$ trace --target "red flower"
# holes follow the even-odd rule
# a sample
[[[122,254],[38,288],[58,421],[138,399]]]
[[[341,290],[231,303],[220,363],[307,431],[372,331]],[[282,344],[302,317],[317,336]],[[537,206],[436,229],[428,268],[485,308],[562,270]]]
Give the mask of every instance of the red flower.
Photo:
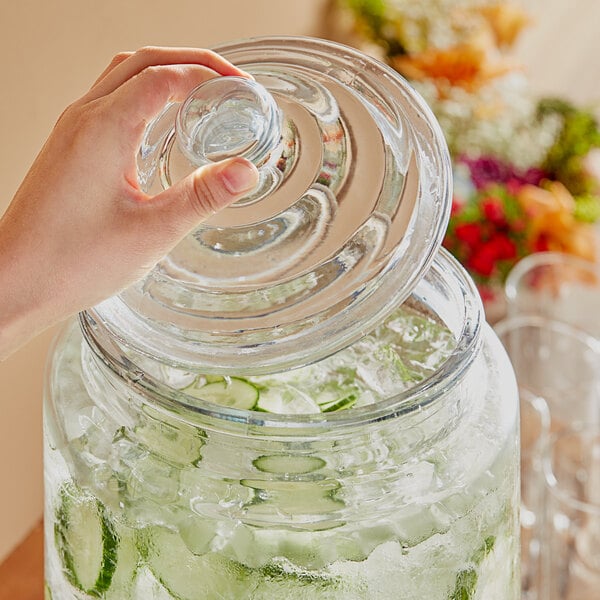
[[[502,233],[498,233],[491,238],[487,245],[490,247],[490,250],[497,259],[502,260],[509,260],[515,258],[517,254],[517,249],[515,244],[509,237]]]
[[[450,216],[452,217],[458,215],[461,211],[464,205],[464,201],[459,199],[455,196],[452,200]]]
[[[486,244],[472,254],[472,255],[467,262],[467,267],[483,277],[489,277],[494,271],[496,259],[494,255],[494,248],[488,244]]]
[[[512,231],[517,232],[522,232],[524,231],[526,227],[526,223],[524,219],[522,218],[518,218],[514,220],[513,220],[511,224],[511,227]]]
[[[485,285],[479,284],[477,287],[483,302],[488,302],[493,301],[496,297],[496,292],[490,287]]]
[[[506,225],[506,219],[503,206],[500,200],[494,197],[487,197],[482,202],[481,206],[485,218],[495,225],[500,226]]]
[[[550,250],[549,241],[546,235],[542,234],[536,238],[533,244],[533,252],[545,252]]]
[[[478,223],[463,223],[455,226],[455,234],[457,238],[465,243],[472,248],[477,246],[480,244],[482,236],[481,225]]]

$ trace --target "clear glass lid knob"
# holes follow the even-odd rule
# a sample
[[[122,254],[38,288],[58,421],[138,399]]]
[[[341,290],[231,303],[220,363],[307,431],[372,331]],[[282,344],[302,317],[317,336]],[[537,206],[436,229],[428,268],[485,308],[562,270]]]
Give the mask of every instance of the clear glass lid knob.
[[[243,156],[258,166],[267,161],[271,153],[279,144],[281,137],[281,114],[275,101],[263,86],[255,81],[238,77],[222,77],[208,80],[193,91],[179,109],[176,123],[178,147],[193,164],[200,165],[234,156]]]
[[[201,165],[239,154],[258,166],[261,180],[256,191],[207,220],[163,259],[145,279],[89,312],[89,317],[125,345],[183,368],[224,373],[270,372],[311,362],[337,351],[368,332],[410,294],[430,264],[443,238],[451,201],[450,162],[442,133],[425,103],[397,73],[356,50],[330,42],[306,38],[260,38],[215,48],[255,78],[219,77],[200,85],[182,104],[169,104],[147,128],[138,155],[138,178],[143,189],[152,194],[165,189]]]

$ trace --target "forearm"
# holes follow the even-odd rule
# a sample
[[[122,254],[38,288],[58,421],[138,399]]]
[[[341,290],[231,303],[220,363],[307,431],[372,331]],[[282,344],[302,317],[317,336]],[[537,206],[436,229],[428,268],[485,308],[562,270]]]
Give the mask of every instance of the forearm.
[[[58,299],[47,283],[52,276],[52,266],[45,261],[43,252],[38,253],[35,240],[20,240],[10,226],[10,220],[5,216],[0,222],[0,360],[3,360],[43,330],[60,320],[58,312],[52,303]]]

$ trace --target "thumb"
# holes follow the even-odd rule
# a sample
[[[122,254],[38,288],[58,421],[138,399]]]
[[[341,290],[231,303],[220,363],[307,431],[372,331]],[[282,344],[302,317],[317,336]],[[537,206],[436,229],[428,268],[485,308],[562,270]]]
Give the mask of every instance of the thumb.
[[[155,216],[182,236],[215,213],[252,191],[258,183],[258,171],[252,163],[240,157],[236,157],[216,163],[212,163],[201,167],[178,183],[152,198],[152,203],[157,210]]]

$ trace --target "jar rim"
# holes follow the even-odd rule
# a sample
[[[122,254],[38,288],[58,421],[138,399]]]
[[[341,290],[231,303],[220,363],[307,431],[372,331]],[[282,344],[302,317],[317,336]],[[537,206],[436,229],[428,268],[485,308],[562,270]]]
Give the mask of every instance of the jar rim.
[[[412,387],[373,404],[338,412],[293,415],[259,412],[218,405],[194,398],[193,402],[186,402],[187,395],[183,391],[174,389],[146,373],[127,357],[104,326],[96,321],[91,313],[84,311],[79,316],[80,326],[84,337],[95,355],[113,373],[124,380],[146,401],[160,405],[168,412],[176,412],[182,420],[195,414],[208,419],[220,427],[233,428],[243,426],[247,435],[249,425],[257,436],[264,432],[288,436],[314,434],[332,428],[348,430],[371,423],[409,414],[429,406],[458,384],[478,354],[482,339],[481,332],[484,321],[481,299],[472,280],[458,261],[442,248],[412,297],[419,297],[419,288],[429,284],[422,298],[426,297],[437,287],[439,292],[444,295],[454,314],[438,315],[446,324],[451,319],[456,341],[454,350],[433,374]]]

